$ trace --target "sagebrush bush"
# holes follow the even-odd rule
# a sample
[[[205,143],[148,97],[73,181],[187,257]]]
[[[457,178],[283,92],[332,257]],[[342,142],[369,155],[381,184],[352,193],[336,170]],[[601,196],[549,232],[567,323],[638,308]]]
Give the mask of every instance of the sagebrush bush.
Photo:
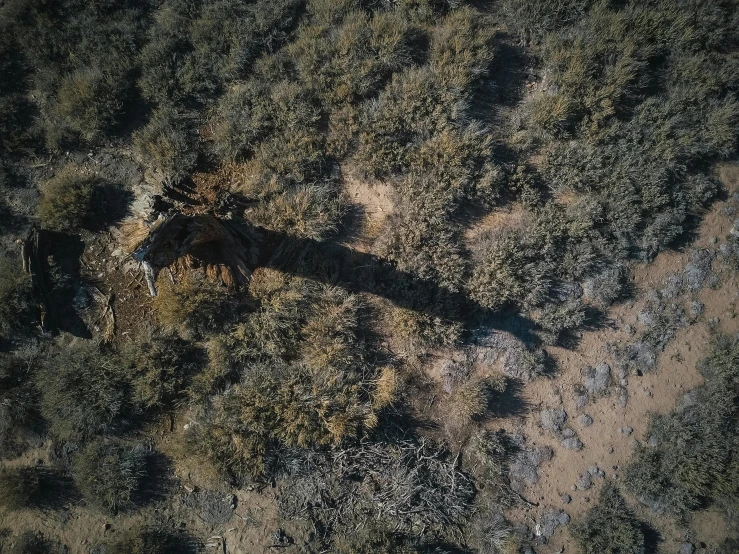
[[[91,341],[81,341],[70,345],[60,345],[53,349],[53,354],[43,361],[41,369],[35,377],[35,384],[41,394],[41,412],[53,435],[63,441],[88,439],[96,435],[114,433],[123,429],[129,424],[134,412],[130,391],[131,385],[116,355],[103,349]]]
[[[113,554],[182,554],[199,551],[195,542],[182,535],[160,527],[134,527],[125,531],[119,536],[106,544],[106,552]]]
[[[65,141],[71,141],[76,136],[87,142],[94,142],[109,132],[120,116],[122,109],[122,99],[126,84],[100,69],[79,69],[64,78],[59,85],[53,110],[48,123],[47,136],[49,144],[52,148],[60,148]],[[73,137],[64,136],[64,132],[72,133]]]
[[[25,467],[0,468],[0,505],[6,509],[11,510],[34,508],[39,508],[43,498],[43,487],[49,484],[44,485],[44,469],[36,466],[29,466]]]
[[[53,552],[52,547],[52,543],[39,533],[30,531],[25,531],[17,538],[13,547],[8,550],[8,554],[50,554]]]
[[[144,446],[139,444],[134,445],[105,438],[100,438],[91,442],[73,456],[72,471],[75,483],[86,502],[90,505],[113,514],[135,508],[141,500],[142,486],[147,474],[147,458],[149,454]]]
[[[587,515],[583,521],[573,524],[571,530],[573,536],[578,543],[584,554],[600,554],[607,552],[614,554],[643,554],[645,550],[645,539],[640,523],[635,517],[615,486],[611,484],[606,484],[600,494],[598,503]]]
[[[83,169],[73,164],[70,164],[61,169],[54,177],[42,184],[41,189],[41,197],[38,208],[38,218],[43,228],[56,231],[75,232],[86,227],[93,212],[93,199],[96,187],[100,186],[101,182],[97,177],[85,173]]]
[[[231,311],[229,303],[229,294],[225,287],[196,272],[188,272],[180,283],[174,284],[162,273],[158,283],[158,293],[154,300],[158,320],[164,327],[176,328],[183,325],[198,332],[204,332],[217,328],[229,320]]]
[[[185,177],[193,168],[197,159],[197,139],[194,135],[191,123],[187,121],[186,116],[177,112],[173,108],[164,107],[155,111],[146,126],[133,134],[133,146],[140,158],[148,165],[161,172],[166,179],[176,182]]]
[[[198,367],[198,354],[189,342],[173,335],[154,333],[142,333],[142,335],[124,345],[121,350],[122,364],[131,383],[135,402],[145,409],[171,407],[184,398],[186,389],[192,375]]]
[[[221,468],[239,478],[264,477],[272,472],[278,447],[305,448],[323,448],[357,438],[377,424],[378,412],[392,402],[396,385],[391,374],[374,375],[366,360],[368,346],[360,339],[363,305],[359,298],[339,288],[318,284],[303,278],[291,277],[271,269],[259,269],[253,276],[249,291],[260,303],[260,307],[238,326],[230,339],[234,358],[243,364],[240,384],[213,398],[201,421],[192,428],[191,442]]]
[[[38,406],[38,394],[31,380],[31,373],[34,368],[35,362],[32,356],[26,357],[21,355],[3,354],[0,358],[0,458],[10,458],[19,455],[26,447],[31,440],[39,434],[43,427]]]

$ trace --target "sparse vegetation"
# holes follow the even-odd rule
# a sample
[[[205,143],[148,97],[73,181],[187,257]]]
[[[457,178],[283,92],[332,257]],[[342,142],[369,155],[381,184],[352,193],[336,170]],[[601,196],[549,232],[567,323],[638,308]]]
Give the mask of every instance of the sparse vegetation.
[[[30,531],[26,531],[19,536],[16,541],[14,546],[8,550],[8,554],[51,554],[53,546],[52,543],[39,533],[35,533]]]
[[[739,484],[737,477],[739,454],[736,423],[737,395],[736,383],[739,376],[739,341],[719,335],[715,340],[711,354],[698,366],[706,381],[705,385],[691,392],[681,406],[671,413],[652,417],[648,432],[652,446],[645,447],[627,469],[625,481],[628,489],[642,502],[658,512],[664,511],[686,517],[694,510],[707,503],[715,503],[729,514],[737,513],[736,501]]]

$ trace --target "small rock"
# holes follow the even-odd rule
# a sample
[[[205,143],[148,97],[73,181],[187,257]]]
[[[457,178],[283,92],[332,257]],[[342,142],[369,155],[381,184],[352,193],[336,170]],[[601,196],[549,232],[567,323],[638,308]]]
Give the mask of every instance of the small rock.
[[[687,542],[681,544],[678,553],[681,554],[694,554],[695,550],[695,546],[691,543]]]
[[[592,486],[592,476],[586,472],[579,477],[575,484],[576,490],[589,490]]]
[[[570,438],[575,436],[575,431],[572,429],[568,427],[569,428],[565,428],[562,432],[562,436],[566,438]]]
[[[629,397],[627,388],[620,386],[617,392],[618,404],[621,408],[625,408],[627,406]]]
[[[570,437],[572,438],[567,438],[561,441],[563,447],[569,450],[582,450],[583,446],[582,442],[576,437]]]
[[[656,435],[655,436],[654,434],[649,437],[648,442],[647,444],[651,447],[656,447],[659,445],[659,441]]]
[[[544,409],[540,414],[540,419],[542,427],[547,430],[554,432],[559,432],[567,419],[567,415],[565,411],[561,409]]]
[[[561,498],[563,502],[563,503],[567,504],[571,503],[572,499],[572,497],[568,494],[564,494],[560,496],[562,497]]]
[[[593,422],[593,418],[587,414],[583,414],[579,416],[578,420],[581,426],[585,427],[589,427]]]
[[[625,426],[620,429],[621,433],[626,435],[629,436],[634,432],[633,428],[629,426]]]
[[[628,380],[624,378],[620,380],[620,384],[623,388],[624,387],[628,386]]]
[[[611,369],[609,365],[603,362],[601,362],[593,368],[587,366],[582,372],[584,380],[583,384],[590,394],[601,394],[605,392],[610,384],[611,380]]]
[[[704,304],[698,301],[692,301],[690,305],[690,313],[692,317],[696,317],[700,316],[703,312],[704,310]]]

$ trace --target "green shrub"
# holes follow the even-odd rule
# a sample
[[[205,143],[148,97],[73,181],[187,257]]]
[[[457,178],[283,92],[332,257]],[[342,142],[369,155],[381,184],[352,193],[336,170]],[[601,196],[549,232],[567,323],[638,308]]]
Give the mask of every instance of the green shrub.
[[[142,445],[132,445],[107,439],[96,439],[74,455],[72,469],[75,484],[88,504],[113,514],[135,508],[140,501],[143,482],[147,475],[147,449]]]
[[[38,209],[38,217],[41,224],[44,228],[57,231],[75,232],[89,224],[89,220],[93,210],[93,197],[95,190],[100,184],[100,180],[92,175],[85,175],[82,169],[73,164],[66,166],[56,175],[41,186],[41,198]]]
[[[151,166],[163,174],[165,178],[177,182],[187,175],[195,165],[197,158],[197,146],[193,131],[183,115],[170,108],[161,108],[156,110],[145,127],[133,135],[133,146],[139,156],[146,164]]]
[[[126,427],[133,412],[130,391],[130,385],[116,356],[102,350],[95,342],[81,341],[71,345],[57,347],[45,361],[35,380],[37,387],[41,393],[41,411],[52,433],[61,440],[84,440],[99,434],[114,433]]]
[[[588,513],[583,521],[572,525],[571,532],[582,550],[583,554],[601,554],[605,552],[616,554],[641,554],[645,552],[645,537],[640,524],[614,485],[606,484],[600,494],[598,505]]]

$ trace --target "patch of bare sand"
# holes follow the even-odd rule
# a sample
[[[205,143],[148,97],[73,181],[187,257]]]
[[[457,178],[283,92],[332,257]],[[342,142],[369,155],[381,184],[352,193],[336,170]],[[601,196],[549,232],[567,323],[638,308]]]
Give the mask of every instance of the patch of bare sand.
[[[376,180],[362,179],[353,170],[344,168],[344,190],[346,197],[357,213],[358,220],[355,224],[357,230],[356,234],[348,244],[352,248],[364,252],[369,252],[374,241],[379,236],[388,217],[393,212],[392,189],[390,184]]]
[[[528,490],[528,498],[540,506],[514,510],[508,515],[514,520],[538,520],[547,507],[561,507],[576,520],[582,518],[596,502],[604,479],[596,479],[592,488],[585,491],[573,491],[572,486],[580,476],[595,464],[606,473],[606,479],[620,480],[623,468],[632,456],[637,441],[645,442],[650,413],[668,413],[689,390],[703,383],[695,364],[708,353],[711,336],[715,331],[731,334],[739,333],[739,320],[735,316],[739,280],[735,274],[727,276],[719,288],[701,290],[697,298],[706,306],[703,317],[697,322],[680,330],[659,355],[656,371],[640,376],[629,375],[627,379],[628,405],[622,409],[613,394],[597,399],[579,410],[575,404],[574,387],[582,382],[581,369],[604,361],[613,365],[606,347],[608,343],[623,345],[634,340],[627,330],[627,324],[634,324],[644,302],[644,293],[662,287],[670,275],[681,270],[688,261],[688,253],[671,251],[660,254],[653,263],[634,267],[632,277],[637,293],[635,300],[614,307],[607,313],[613,327],[584,333],[577,349],[550,348],[549,352],[557,363],[558,373],[552,380],[537,380],[524,386],[523,397],[532,409],[526,418],[515,420],[494,420],[490,426],[522,430],[533,443],[550,445],[556,451],[553,460],[539,468],[540,481]],[[538,426],[540,408],[562,406],[569,415],[568,422],[584,445],[581,451],[567,450],[560,445],[560,440]],[[716,248],[714,237],[722,241],[734,220],[723,211],[727,202],[716,202],[705,216],[696,233],[692,248]],[[672,518],[659,516],[642,506],[631,502],[639,517],[663,533],[658,552],[674,553],[685,539],[686,528]],[[690,526],[696,533],[695,540],[713,547],[721,543],[729,533],[726,521],[715,509],[696,513]],[[549,542],[537,551],[544,554],[571,550],[575,548],[567,531],[559,529]],[[725,166],[717,170],[730,196],[739,188],[739,166]],[[592,426],[582,427],[577,417],[585,412],[594,419]],[[717,318],[719,323],[714,331],[706,322]],[[565,493],[573,498],[567,505],[562,498]],[[628,426],[634,431],[629,435],[620,430]]]
[[[499,231],[504,230],[517,229],[524,226],[528,212],[522,205],[515,203],[497,209],[486,215],[467,228],[464,234],[465,243],[469,249],[474,244],[475,240],[488,231],[495,230]]]

